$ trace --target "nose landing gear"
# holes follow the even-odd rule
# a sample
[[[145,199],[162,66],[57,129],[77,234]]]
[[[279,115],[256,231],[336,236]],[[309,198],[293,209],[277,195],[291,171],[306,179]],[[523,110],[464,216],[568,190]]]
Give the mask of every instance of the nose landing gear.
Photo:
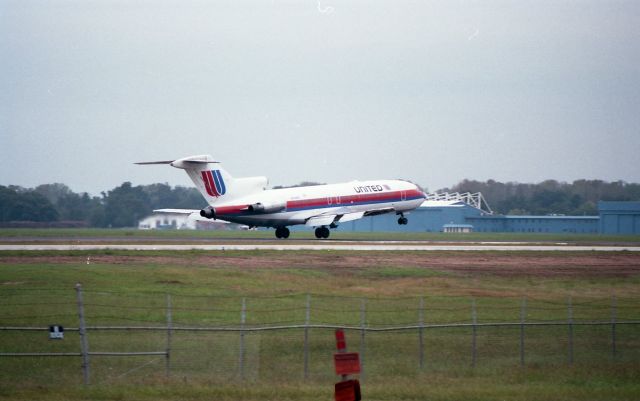
[[[397,222],[398,222],[399,225],[406,225],[408,223],[408,219],[401,213],[400,214],[401,217],[399,217]]]

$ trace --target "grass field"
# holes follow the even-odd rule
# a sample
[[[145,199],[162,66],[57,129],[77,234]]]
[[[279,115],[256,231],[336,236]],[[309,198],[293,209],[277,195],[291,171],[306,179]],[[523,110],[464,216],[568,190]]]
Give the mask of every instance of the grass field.
[[[58,239],[63,241],[100,239],[117,240],[155,241],[170,240],[217,240],[240,239],[244,240],[255,239],[275,239],[273,230],[229,231],[166,230],[108,229],[26,229],[0,228],[0,244],[4,241],[14,241],[18,239],[31,240],[37,239],[47,241]],[[640,236],[563,234],[523,233],[469,233],[465,234],[447,233],[385,232],[352,232],[342,231],[338,228],[331,233],[331,240],[357,240],[432,241],[446,242],[455,241],[477,241],[520,242],[524,241],[541,242],[596,243],[623,243],[627,244],[640,243]],[[293,231],[291,239],[316,240],[312,230]]]
[[[54,322],[70,328],[78,326],[75,283],[83,283],[88,325],[126,325],[165,326],[167,294],[171,295],[175,326],[239,326],[243,297],[246,303],[246,324],[253,326],[304,323],[307,297],[310,297],[312,324],[361,324],[363,304],[369,328],[418,322],[420,299],[424,300],[424,320],[426,324],[470,323],[472,302],[476,303],[478,322],[519,322],[522,298],[526,298],[527,321],[567,321],[567,298],[571,297],[574,322],[609,321],[614,292],[618,321],[640,320],[640,256],[628,253],[443,252],[423,253],[320,251],[182,252],[74,251],[66,252],[0,252],[0,326],[45,326]],[[526,365],[519,367],[519,328],[478,328],[476,367],[471,367],[471,332],[469,328],[430,329],[424,334],[425,367],[418,368],[418,331],[368,333],[364,344],[359,330],[346,331],[350,350],[365,350],[364,400],[578,400],[591,399],[634,400],[640,397],[640,326],[617,326],[617,358],[611,358],[611,327],[574,326],[574,364],[567,363],[567,326],[527,328]],[[332,373],[333,331],[326,329],[311,329],[309,378],[303,378],[303,329],[245,334],[245,381],[238,376],[238,332],[220,333],[176,332],[173,337],[172,375],[166,380],[164,358],[92,358],[91,386],[83,389],[79,358],[0,358],[0,399],[99,400],[331,400],[336,376]],[[118,331],[89,331],[89,343],[92,350],[165,350],[166,332]],[[0,332],[0,352],[78,352],[79,344],[77,332],[70,331],[63,342],[48,341],[44,332]]]

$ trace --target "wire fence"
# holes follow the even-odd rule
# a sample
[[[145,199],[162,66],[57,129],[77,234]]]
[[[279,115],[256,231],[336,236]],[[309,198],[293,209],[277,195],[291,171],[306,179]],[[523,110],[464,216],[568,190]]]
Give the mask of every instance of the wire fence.
[[[0,384],[31,383],[78,383],[153,382],[173,379],[208,382],[300,380],[330,382],[335,379],[333,367],[334,330],[345,329],[349,351],[360,353],[361,379],[397,376],[408,377],[431,372],[570,364],[640,363],[640,299],[618,297],[549,299],[478,297],[474,298],[454,297],[358,298],[302,294],[253,298],[200,295],[85,291],[79,285],[74,289],[1,289],[0,324]],[[63,326],[65,339],[50,340],[50,326]]]

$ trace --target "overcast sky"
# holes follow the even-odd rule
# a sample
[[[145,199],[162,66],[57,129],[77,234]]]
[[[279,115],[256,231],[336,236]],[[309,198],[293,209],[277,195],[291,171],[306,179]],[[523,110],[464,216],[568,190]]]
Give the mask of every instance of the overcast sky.
[[[184,172],[164,166],[133,166],[135,161],[172,159],[195,154],[212,154],[234,176],[267,175],[271,185],[293,184],[305,180],[329,182],[376,178],[407,178],[433,190],[454,184],[463,179],[535,182],[550,178],[566,181],[582,178],[640,182],[640,1],[347,1],[343,0],[257,1],[0,1],[0,185],[33,186],[61,181],[75,190],[97,194],[127,181],[142,185],[157,182],[192,185]]]

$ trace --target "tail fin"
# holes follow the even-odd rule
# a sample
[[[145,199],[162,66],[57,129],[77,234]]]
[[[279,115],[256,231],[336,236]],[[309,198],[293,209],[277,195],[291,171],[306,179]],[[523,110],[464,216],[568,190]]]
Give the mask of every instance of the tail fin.
[[[168,164],[174,167],[185,170],[199,191],[210,205],[227,203],[251,194],[259,192],[264,190],[267,184],[267,178],[263,177],[233,178],[227,171],[222,168],[220,162],[216,161],[209,155],[196,155],[170,161],[146,162],[135,163],[140,165],[159,164]]]

